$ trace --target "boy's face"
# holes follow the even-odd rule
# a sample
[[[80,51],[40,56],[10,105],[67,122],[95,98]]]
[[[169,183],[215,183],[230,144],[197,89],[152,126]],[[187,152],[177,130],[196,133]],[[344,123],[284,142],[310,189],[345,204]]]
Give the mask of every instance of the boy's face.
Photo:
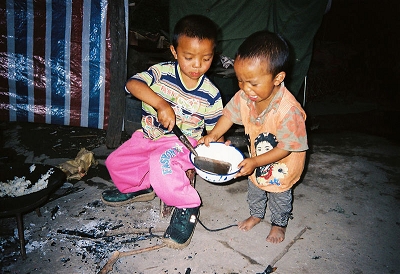
[[[208,39],[204,39],[200,40],[196,38],[192,38],[184,35],[178,39],[178,45],[176,49],[171,45],[170,49],[174,57],[177,61],[180,67],[184,83],[189,87],[192,87],[197,84],[198,79],[210,68],[212,61],[214,53],[214,42]]]
[[[255,102],[258,106],[262,108],[266,108],[270,102],[276,91],[278,91],[278,87],[285,77],[285,72],[280,72],[275,77],[270,73],[267,72],[267,68],[268,64],[267,61],[256,58],[248,58],[242,59],[239,55],[236,59],[234,63],[234,68],[238,81],[239,86],[241,90],[243,90],[250,100]]]

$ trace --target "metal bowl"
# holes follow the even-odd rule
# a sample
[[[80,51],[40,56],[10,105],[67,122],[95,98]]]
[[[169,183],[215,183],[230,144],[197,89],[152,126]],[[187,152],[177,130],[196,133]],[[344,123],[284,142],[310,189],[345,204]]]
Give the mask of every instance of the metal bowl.
[[[226,145],[220,142],[212,142],[208,147],[204,145],[198,145],[195,149],[199,156],[203,156],[209,158],[226,162],[228,162],[231,164],[231,168],[227,174],[217,174],[201,169],[195,165],[194,160],[195,157],[193,153],[190,153],[190,160],[195,167],[196,173],[202,178],[207,181],[214,183],[225,183],[233,179],[239,170],[238,165],[244,158],[243,153],[235,147]]]

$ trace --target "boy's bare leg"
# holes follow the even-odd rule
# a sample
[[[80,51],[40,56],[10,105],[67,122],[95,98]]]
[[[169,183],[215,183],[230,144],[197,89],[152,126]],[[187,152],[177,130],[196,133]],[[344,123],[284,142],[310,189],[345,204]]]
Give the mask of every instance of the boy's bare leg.
[[[238,223],[238,228],[243,231],[249,231],[251,229],[261,221],[261,218],[256,217],[252,216],[251,216],[245,220]]]
[[[286,227],[282,227],[274,225],[272,225],[271,228],[270,232],[266,239],[267,242],[276,243],[274,244],[282,242],[285,238]]]

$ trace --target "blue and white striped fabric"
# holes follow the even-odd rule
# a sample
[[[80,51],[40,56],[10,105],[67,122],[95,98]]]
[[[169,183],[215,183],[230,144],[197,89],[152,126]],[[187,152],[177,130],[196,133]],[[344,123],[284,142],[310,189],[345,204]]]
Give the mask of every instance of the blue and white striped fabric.
[[[110,47],[109,27],[107,16],[108,4],[107,0],[6,0],[0,2],[0,120],[11,121],[36,122],[97,128],[106,128],[108,124],[109,104],[109,71]]]

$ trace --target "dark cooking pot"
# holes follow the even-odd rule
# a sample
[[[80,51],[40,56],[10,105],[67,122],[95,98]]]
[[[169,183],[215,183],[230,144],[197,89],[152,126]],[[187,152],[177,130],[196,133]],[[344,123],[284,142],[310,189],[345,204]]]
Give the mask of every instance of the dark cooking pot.
[[[30,180],[33,185],[45,174],[52,168],[53,173],[47,178],[48,182],[47,187],[39,191],[16,197],[0,197],[0,217],[5,217],[15,215],[17,220],[17,224],[20,246],[22,258],[25,259],[26,255],[24,233],[22,214],[38,208],[47,201],[50,194],[58,189],[66,180],[66,175],[58,168],[49,165],[35,164],[35,168],[31,171],[32,164],[13,164],[9,165],[0,165],[0,182],[6,182],[12,180],[16,177],[20,178],[25,176],[25,180]]]
[[[39,191],[17,197],[0,197],[0,217],[2,217],[30,211],[38,207],[45,202],[51,193],[55,191],[66,182],[66,175],[59,168],[49,165],[39,164],[35,164],[35,168],[31,173],[31,166],[34,164],[13,164],[11,165],[4,165],[0,166],[0,182],[7,182],[7,180],[14,180],[14,176],[20,178],[24,176],[26,180],[30,180],[34,185],[42,176],[42,175],[47,173],[49,169],[53,168],[53,173],[49,176],[47,188],[45,188]]]

